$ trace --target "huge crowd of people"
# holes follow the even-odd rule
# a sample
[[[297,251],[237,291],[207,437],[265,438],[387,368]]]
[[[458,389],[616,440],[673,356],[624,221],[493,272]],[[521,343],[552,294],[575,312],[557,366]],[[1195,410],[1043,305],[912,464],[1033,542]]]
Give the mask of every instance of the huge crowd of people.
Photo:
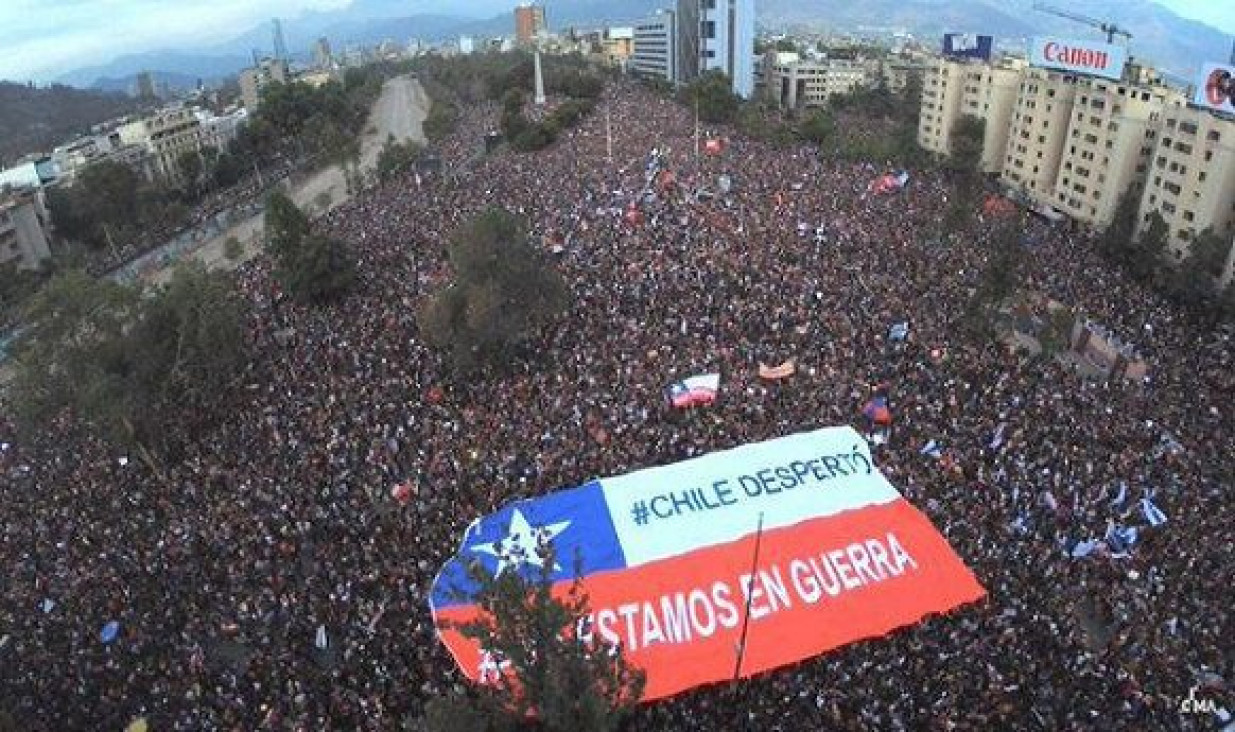
[[[427,701],[466,683],[435,636],[427,589],[470,521],[516,498],[828,424],[867,426],[859,411],[876,387],[888,396],[894,420],[874,458],[893,483],[932,519],[990,594],[976,604],[757,678],[697,690],[638,710],[631,730],[1212,729],[1218,717],[1180,713],[1189,692],[1221,701],[1231,680],[1231,490],[1235,453],[1235,351],[1228,336],[1190,320],[1098,258],[1087,235],[1029,217],[1020,292],[1065,303],[1138,348],[1151,365],[1142,382],[1108,381],[965,334],[956,326],[990,254],[988,221],[954,237],[936,233],[953,186],[938,172],[912,169],[905,189],[877,196],[868,187],[887,162],[836,163],[812,147],[771,147],[722,128],[703,131],[728,143],[718,155],[697,155],[690,111],[639,87],[614,82],[594,114],[542,153],[475,155],[498,110],[467,109],[455,135],[440,145],[444,176],[410,173],[332,210],[315,225],[347,242],[360,260],[357,289],[338,304],[310,309],[282,296],[263,257],[241,268],[253,361],[233,393],[218,395],[228,415],[157,476],[136,456],[99,442],[68,415],[32,442],[0,427],[0,702],[29,730],[119,730],[138,717],[157,730],[412,730]],[[517,212],[573,288],[572,307],[529,353],[500,368],[461,380],[417,332],[416,307],[450,276],[444,245],[458,225],[489,205]],[[667,382],[707,370],[723,374],[720,399],[710,407],[677,412],[663,402]],[[797,374],[775,383],[758,379],[757,364],[796,359]],[[647,185],[649,158],[673,173],[674,185]],[[390,487],[408,480],[413,500],[392,501]],[[1141,498],[1148,498],[1167,520],[1148,520]],[[890,325],[908,322],[907,338],[888,339]]]

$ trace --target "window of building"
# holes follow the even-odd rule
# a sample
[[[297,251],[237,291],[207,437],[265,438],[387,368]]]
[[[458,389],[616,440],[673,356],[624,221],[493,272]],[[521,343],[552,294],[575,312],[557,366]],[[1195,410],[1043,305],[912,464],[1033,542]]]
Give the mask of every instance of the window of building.
[[[1210,141],[1219,141],[1221,136],[1218,130],[1209,130],[1205,138]]]
[[[1211,161],[1213,156],[1213,152],[1209,150],[1207,150],[1206,152],[1205,150],[1204,160],[1207,162]]]
[[[1191,154],[1192,150],[1192,145],[1181,142],[1176,143],[1175,150],[1185,154]]]
[[[1190,122],[1181,122],[1179,125],[1180,132],[1191,135],[1195,135],[1197,131],[1197,124]]]
[[[1182,215],[1184,220],[1190,222],[1194,220],[1194,216],[1193,212],[1185,210]]]
[[[1199,171],[1198,174],[1198,181],[1202,182],[1206,180],[1207,176],[1206,172],[1204,171]]]

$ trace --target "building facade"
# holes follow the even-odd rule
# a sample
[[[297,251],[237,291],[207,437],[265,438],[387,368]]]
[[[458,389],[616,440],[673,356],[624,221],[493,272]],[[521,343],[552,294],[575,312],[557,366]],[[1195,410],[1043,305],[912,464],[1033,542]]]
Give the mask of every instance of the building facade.
[[[201,123],[191,108],[172,108],[161,110],[151,117],[124,125],[118,129],[120,143],[125,146],[143,146],[148,157],[148,163],[155,175],[173,180],[180,175],[178,163],[180,157],[187,152],[201,152]]]
[[[959,117],[963,86],[964,64],[949,59],[937,58],[928,63],[924,70],[918,134],[918,143],[925,149],[943,156],[949,154],[951,129]]]
[[[545,11],[543,6],[534,4],[519,5],[514,9],[515,31],[516,41],[524,45],[532,42],[547,30],[545,19]]]
[[[748,99],[753,95],[755,83],[755,0],[677,0],[677,25],[678,83],[690,83],[705,71],[720,70],[730,78],[734,93]]]
[[[663,11],[635,24],[633,32],[632,54],[629,63],[629,69],[642,76],[662,78],[674,84],[679,80],[678,66],[676,15],[674,11]]]
[[[625,68],[633,54],[634,38],[634,28],[629,26],[605,28],[601,43],[605,61],[610,64]]]
[[[1003,179],[1012,188],[1041,205],[1050,205],[1055,195],[1055,187],[1076,95],[1077,75],[1039,68],[1028,68],[1020,84],[1004,154]]]
[[[289,76],[287,61],[266,58],[258,66],[241,71],[239,78],[242,102],[247,110],[255,111],[260,103],[261,90],[273,83],[287,83]]]
[[[845,94],[868,85],[870,80],[867,69],[862,63],[849,60],[818,60],[802,59],[791,53],[777,53],[770,61],[767,77],[767,92],[773,101],[783,108],[794,109],[825,107],[833,94]]]
[[[919,143],[926,149],[941,155],[949,155],[951,148],[951,135],[953,127],[964,115],[984,120],[984,138],[980,169],[988,174],[1001,172],[1005,162],[1005,152],[1024,68],[1024,64],[1013,60],[998,65],[941,58],[928,65],[923,72],[922,102],[918,136]]]
[[[21,269],[35,269],[52,257],[46,227],[47,216],[36,193],[31,190],[16,192],[0,187],[0,265],[15,265]]]
[[[1075,100],[1062,153],[1052,206],[1076,220],[1099,228],[1105,227],[1112,219],[1121,193],[1130,187],[1138,193],[1142,188],[1161,124],[1166,90],[1161,87],[1150,88],[1102,78],[1085,76],[1077,79]]]
[[[1154,147],[1139,212],[1138,229],[1143,228],[1154,212],[1162,216],[1169,228],[1169,245],[1176,258],[1182,259],[1190,242],[1208,228],[1228,242],[1235,236],[1235,121],[1202,109],[1180,105],[1167,107],[1162,113],[1163,121],[1158,140]]]
[[[312,49],[313,66],[318,69],[329,69],[332,65],[333,59],[329,42],[326,37],[320,37],[314,43]]]

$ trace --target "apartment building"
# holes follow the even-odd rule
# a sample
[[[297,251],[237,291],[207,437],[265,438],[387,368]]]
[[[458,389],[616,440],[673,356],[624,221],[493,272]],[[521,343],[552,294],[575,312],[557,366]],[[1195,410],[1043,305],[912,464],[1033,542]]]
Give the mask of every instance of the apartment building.
[[[918,134],[918,143],[925,149],[941,155],[948,155],[951,129],[959,117],[965,63],[938,57],[929,62],[924,69],[922,95]]]
[[[1105,227],[1112,219],[1121,193],[1129,188],[1140,191],[1145,179],[1151,155],[1155,147],[1167,93],[1165,87],[1146,87],[1094,76],[1078,78],[1075,85],[1075,98],[1061,157],[1052,206],[1076,220],[1099,228]]]
[[[6,188],[0,188],[0,265],[14,264],[20,269],[35,269],[52,256],[46,229],[47,217],[37,194],[32,190],[12,191]]]
[[[1171,104],[1162,111],[1163,122],[1157,143],[1154,147],[1139,212],[1138,229],[1144,226],[1155,211],[1168,223],[1170,248],[1178,259],[1183,257],[1191,240],[1208,227],[1227,241],[1235,235],[1235,120],[1221,117],[1207,110]]]
[[[967,64],[962,78],[963,84],[960,106],[960,114],[976,117],[985,121],[983,151],[980,165],[982,172],[997,173],[1002,171],[1011,121],[1025,64],[1014,60],[1009,60],[998,66],[983,64]]]
[[[949,155],[952,128],[962,116],[969,115],[985,121],[985,135],[980,166],[984,172],[995,173],[1002,171],[1006,159],[1005,151],[1020,85],[1025,69],[1024,62],[1012,60],[996,65],[974,61],[940,58],[927,65],[923,75],[922,103],[918,135],[919,144],[926,149],[941,155]]]
[[[1009,135],[1005,147],[1002,177],[1009,186],[1040,204],[1050,205],[1054,200],[1056,183],[1076,95],[1077,75],[1069,73],[1039,68],[1027,68],[1023,74],[1010,123]]]

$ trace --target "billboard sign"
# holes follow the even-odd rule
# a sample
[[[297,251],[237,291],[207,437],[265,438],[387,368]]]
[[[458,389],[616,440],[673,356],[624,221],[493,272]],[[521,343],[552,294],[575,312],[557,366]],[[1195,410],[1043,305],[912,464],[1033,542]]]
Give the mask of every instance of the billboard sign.
[[[1227,114],[1235,114],[1235,66],[1211,63],[1204,66],[1197,84],[1193,101],[1196,105]]]
[[[859,640],[885,636],[896,629],[982,598],[985,591],[930,520],[901,496],[873,462],[867,443],[851,426],[800,433],[614,477],[594,480],[575,488],[516,502],[477,520],[466,530],[458,554],[447,562],[433,583],[430,605],[440,637],[466,676],[477,683],[500,684],[504,662],[460,632],[459,625],[481,617],[476,600],[475,568],[494,574],[530,571],[537,577],[551,561],[552,592],[564,596],[579,576],[589,599],[590,614],[576,631],[621,646],[629,661],[648,673],[644,701],[667,697],[697,686],[734,679],[737,643],[746,637],[739,676],[747,677],[806,659]]]
[[[946,33],[943,38],[943,55],[953,57],[979,59],[989,61],[991,56],[993,36],[962,33]]]
[[[1120,46],[1099,42],[1051,37],[1039,37],[1032,40],[1029,51],[1029,62],[1035,66],[1097,76],[1118,81],[1122,76],[1126,60],[1126,49]]]

